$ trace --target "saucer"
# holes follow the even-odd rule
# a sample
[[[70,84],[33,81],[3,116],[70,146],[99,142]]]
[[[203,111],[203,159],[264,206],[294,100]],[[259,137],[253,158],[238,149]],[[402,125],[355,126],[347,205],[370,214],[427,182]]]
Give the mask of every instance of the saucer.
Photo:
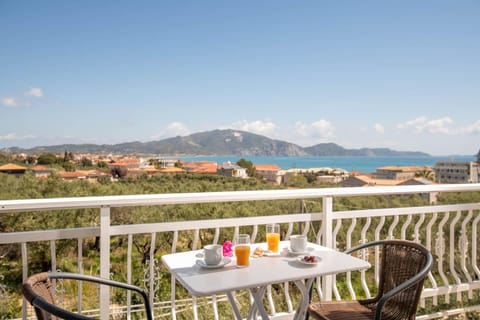
[[[312,249],[314,248],[308,247],[303,251],[294,251],[289,247],[286,248],[286,249],[289,254],[294,255],[307,255],[314,250]]]
[[[226,265],[231,262],[231,259],[228,257],[224,257],[222,261],[219,264],[215,265],[207,265],[204,260],[196,260],[196,264],[203,268],[212,269],[224,267]]]
[[[298,261],[303,264],[312,266],[318,264],[321,260],[322,259],[318,256],[308,256],[310,257],[314,257],[315,261],[313,262],[305,261],[304,258],[307,257],[302,255],[297,257],[297,261]]]

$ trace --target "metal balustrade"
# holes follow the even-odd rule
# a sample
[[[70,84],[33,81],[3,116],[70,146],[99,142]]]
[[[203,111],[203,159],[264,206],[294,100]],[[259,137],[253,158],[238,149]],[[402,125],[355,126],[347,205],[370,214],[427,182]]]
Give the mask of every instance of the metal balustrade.
[[[174,252],[188,241],[188,249],[198,249],[203,245],[202,234],[207,230],[214,237],[208,241],[222,243],[221,234],[227,230],[235,235],[247,229],[254,241],[264,241],[258,234],[265,224],[274,222],[281,223],[285,238],[294,232],[301,232],[307,235],[311,241],[343,251],[361,242],[390,238],[406,239],[423,243],[435,256],[435,266],[425,284],[421,305],[428,308],[417,319],[431,319],[480,310],[480,281],[478,235],[478,226],[480,219],[480,203],[470,203],[409,207],[373,208],[343,211],[334,211],[334,202],[341,198],[350,197],[380,196],[387,197],[396,195],[429,194],[441,192],[480,192],[480,184],[407,186],[391,187],[307,189],[166,194],[71,198],[15,200],[0,201],[0,215],[47,210],[98,209],[99,225],[92,227],[0,233],[0,245],[18,245],[21,249],[22,276],[24,280],[29,274],[29,250],[37,243],[49,243],[50,270],[58,269],[57,244],[63,241],[76,241],[71,250],[77,252],[77,260],[72,262],[76,269],[70,271],[83,273],[88,272],[107,278],[113,277],[111,265],[117,258],[112,251],[111,241],[126,238],[125,272],[121,276],[128,282],[139,281],[149,290],[157,318],[178,319],[199,318],[199,314],[208,314],[214,319],[220,319],[220,309],[228,309],[225,297],[221,295],[205,298],[176,298],[182,288],[177,286],[174,279],[164,273],[155,252],[160,238],[167,237],[171,241],[169,252]],[[322,211],[263,216],[121,225],[111,225],[111,208],[251,201],[280,200],[321,201]],[[377,278],[361,271],[360,275],[350,273],[317,279],[316,294],[321,299],[354,299],[359,296],[370,296],[371,282]],[[287,283],[280,286],[270,287],[267,293],[267,306],[275,319],[293,314],[298,293]],[[110,293],[107,288],[100,288],[100,306],[98,310],[83,310],[90,314],[97,314],[105,320],[111,312],[127,314],[127,319],[138,311],[130,296],[126,297],[127,302],[125,307],[109,309]],[[132,279],[138,272],[134,252],[134,241],[137,237],[147,237],[150,241],[148,256],[144,264],[144,279]],[[84,240],[99,237],[98,270],[84,270]],[[170,299],[159,299],[158,292],[160,283],[170,285]],[[0,274],[0,301],[7,299],[10,290],[4,283]],[[24,300],[21,317],[25,319],[34,316]],[[246,292],[238,292],[236,297],[248,304],[250,299]],[[378,253],[369,256],[366,252],[363,256],[377,266]],[[279,303],[273,296],[280,294],[284,303]],[[80,298],[77,304],[79,310],[84,309]],[[82,294],[82,286],[77,291]]]

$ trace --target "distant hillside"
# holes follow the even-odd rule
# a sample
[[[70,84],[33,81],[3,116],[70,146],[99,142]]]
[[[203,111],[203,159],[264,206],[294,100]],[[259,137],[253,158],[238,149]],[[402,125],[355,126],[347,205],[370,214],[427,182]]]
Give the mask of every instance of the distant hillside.
[[[413,151],[397,151],[386,148],[372,148],[350,149],[346,149],[334,143],[324,143],[305,148],[303,149],[312,156],[429,156],[429,154],[423,152]]]
[[[264,136],[242,131],[228,129],[202,132],[186,136],[179,136],[158,141],[142,142],[130,142],[112,145],[80,144],[69,144],[50,146],[42,146],[29,149],[14,148],[2,149],[12,153],[43,153],[48,152],[57,153],[67,151],[81,153],[103,153],[126,154],[147,154],[179,156],[184,155],[226,155],[249,156],[429,156],[422,152],[401,152],[383,148],[346,149],[334,143],[327,143],[319,144],[307,148],[303,148],[295,144],[283,141],[271,139]]]

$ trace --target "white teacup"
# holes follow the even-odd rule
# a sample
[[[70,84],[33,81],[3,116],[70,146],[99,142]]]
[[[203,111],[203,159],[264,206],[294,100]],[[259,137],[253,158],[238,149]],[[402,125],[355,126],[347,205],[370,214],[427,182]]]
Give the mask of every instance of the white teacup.
[[[222,245],[221,245],[211,244],[213,245],[208,245],[204,246],[203,251],[204,249],[204,258],[205,264],[210,265],[217,265],[221,263],[223,258],[223,254]]]
[[[296,252],[305,252],[305,251],[307,247],[307,237],[304,235],[291,235],[290,238],[290,247],[291,251]]]

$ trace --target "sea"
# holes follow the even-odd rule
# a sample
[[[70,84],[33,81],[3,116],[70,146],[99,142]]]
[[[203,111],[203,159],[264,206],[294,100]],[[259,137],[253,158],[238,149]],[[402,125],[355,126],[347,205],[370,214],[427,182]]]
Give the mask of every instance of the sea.
[[[252,162],[254,164],[277,164],[281,169],[302,168],[313,168],[326,167],[343,169],[349,171],[358,171],[364,173],[373,173],[378,168],[386,166],[409,166],[413,165],[420,166],[435,166],[436,162],[441,161],[476,161],[476,156],[471,156],[460,155],[458,156],[396,156],[383,157],[379,156],[371,157],[362,157],[358,156],[352,157],[345,156],[319,157],[312,156],[302,157],[285,157],[263,156],[200,156],[182,157],[176,158],[186,161],[209,161],[221,164],[228,162],[235,163],[242,158]]]

